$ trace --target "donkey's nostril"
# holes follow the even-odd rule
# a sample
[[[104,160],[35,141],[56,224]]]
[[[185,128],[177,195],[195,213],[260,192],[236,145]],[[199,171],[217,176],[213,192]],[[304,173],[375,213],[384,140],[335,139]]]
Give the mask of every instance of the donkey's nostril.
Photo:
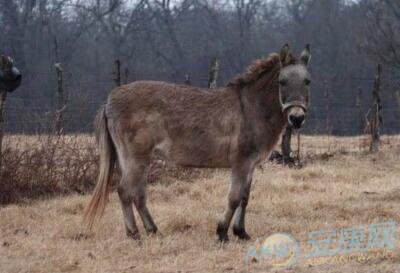
[[[305,117],[305,115],[289,115],[289,123],[296,129],[300,128],[302,125],[304,121]]]

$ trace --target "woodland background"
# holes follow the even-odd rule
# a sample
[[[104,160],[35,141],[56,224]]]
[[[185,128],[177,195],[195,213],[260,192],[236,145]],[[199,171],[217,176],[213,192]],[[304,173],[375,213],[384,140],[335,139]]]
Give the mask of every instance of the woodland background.
[[[253,60],[279,50],[284,43],[289,43],[297,55],[306,43],[311,44],[312,106],[305,131],[309,133],[347,135],[364,133],[364,120],[372,101],[371,96],[377,63],[382,63],[382,134],[392,134],[400,132],[400,15],[400,2],[396,0],[361,0],[357,1],[341,0],[185,0],[181,1],[149,0],[0,0],[0,53],[12,56],[23,74],[23,85],[7,98],[7,132],[35,133],[49,130],[54,111],[57,106],[57,77],[54,64],[61,63],[64,73],[64,83],[67,94],[68,105],[63,118],[65,130],[69,132],[91,132],[94,113],[114,86],[112,73],[115,60],[120,59],[123,82],[146,79],[161,80],[183,83],[189,76],[190,84],[207,87],[209,65],[214,57],[220,60],[219,86],[223,86],[234,75],[241,72]]]

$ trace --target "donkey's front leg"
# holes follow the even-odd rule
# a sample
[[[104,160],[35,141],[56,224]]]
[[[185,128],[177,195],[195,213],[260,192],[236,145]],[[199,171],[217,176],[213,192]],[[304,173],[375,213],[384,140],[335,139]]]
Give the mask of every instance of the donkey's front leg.
[[[245,219],[246,209],[249,199],[251,186],[252,178],[252,172],[251,172],[248,177],[246,182],[243,186],[243,192],[242,199],[239,206],[238,206],[234,215],[233,224],[233,232],[239,239],[246,240],[250,240],[251,238],[248,234],[245,229]]]
[[[219,221],[217,229],[217,234],[220,241],[225,242],[229,240],[227,233],[233,216],[235,211],[241,202],[243,198],[244,192],[249,175],[252,176],[253,164],[248,164],[251,162],[247,162],[247,164],[242,164],[238,166],[232,168],[231,183],[228,195],[228,199],[227,206],[220,221]],[[251,174],[248,173],[251,172]]]

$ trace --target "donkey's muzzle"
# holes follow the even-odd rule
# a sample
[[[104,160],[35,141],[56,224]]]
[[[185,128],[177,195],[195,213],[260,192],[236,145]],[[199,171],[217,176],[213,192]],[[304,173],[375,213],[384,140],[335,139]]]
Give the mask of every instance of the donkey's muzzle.
[[[283,111],[287,114],[288,122],[293,128],[298,129],[302,126],[305,120],[307,109],[306,105],[300,101],[293,101],[283,104]]]
[[[18,69],[16,67],[12,67],[10,70],[6,71],[1,71],[0,69],[0,88],[3,89],[8,92],[12,92],[20,86],[22,80],[22,76]]]
[[[288,120],[290,124],[293,128],[298,129],[303,125],[305,119],[305,115],[303,114],[291,114],[288,116]]]

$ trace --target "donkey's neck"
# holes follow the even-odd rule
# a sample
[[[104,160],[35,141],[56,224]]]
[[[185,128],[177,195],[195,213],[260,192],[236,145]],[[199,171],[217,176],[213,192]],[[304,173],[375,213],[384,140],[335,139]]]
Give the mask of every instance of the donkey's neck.
[[[277,117],[283,117],[282,108],[281,104],[279,100],[279,89],[278,78],[279,72],[277,71],[269,76],[262,77],[258,80],[248,85],[243,87],[240,91],[240,97],[242,104],[242,106],[248,114],[252,115],[255,119],[266,121],[272,118]]]
[[[243,87],[239,92],[242,111],[244,119],[244,126],[243,130],[245,130],[248,138],[257,146],[259,152],[264,153],[264,152],[268,153],[278,141],[283,129],[286,124],[286,120],[282,111],[282,107],[279,100],[279,90],[278,79],[277,74],[266,78],[262,78],[255,82],[250,86]]]

